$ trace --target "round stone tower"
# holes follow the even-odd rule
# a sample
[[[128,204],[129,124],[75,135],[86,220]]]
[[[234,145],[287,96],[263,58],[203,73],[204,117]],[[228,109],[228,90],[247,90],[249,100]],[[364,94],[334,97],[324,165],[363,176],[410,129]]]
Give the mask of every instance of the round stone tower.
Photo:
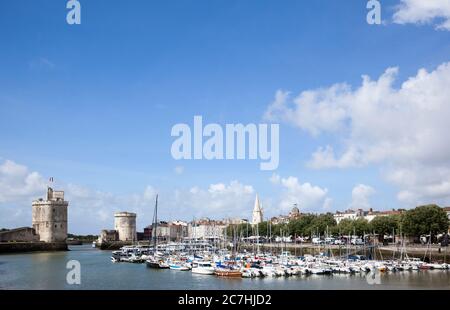
[[[68,222],[68,202],[64,200],[64,191],[53,191],[53,189],[49,187],[47,191],[47,200],[41,199],[32,202],[32,225],[36,232],[40,237],[40,241],[49,242],[65,242],[67,238]]]
[[[118,233],[119,241],[134,241],[137,239],[136,232],[136,214],[128,212],[119,212],[114,214],[115,220],[115,229]]]

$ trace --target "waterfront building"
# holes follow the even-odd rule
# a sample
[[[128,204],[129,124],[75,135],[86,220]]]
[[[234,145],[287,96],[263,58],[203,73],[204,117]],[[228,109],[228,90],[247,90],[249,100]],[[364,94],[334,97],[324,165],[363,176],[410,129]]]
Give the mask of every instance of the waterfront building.
[[[148,226],[144,228],[143,237],[144,240],[150,240],[152,237],[153,236],[152,231],[152,225],[148,225]]]
[[[252,218],[252,225],[256,225],[262,222],[263,222],[263,213],[259,200],[258,195],[256,195],[253,211]]]
[[[357,220],[355,219],[363,218],[370,222],[376,217],[379,216],[384,216],[399,215],[406,210],[402,209],[395,210],[395,209],[384,211],[375,211],[371,208],[367,211],[362,210],[364,209],[353,210],[349,209],[344,212],[337,211],[334,215],[334,219],[335,219],[337,224],[338,224],[344,219]]]
[[[225,219],[224,222],[227,225],[238,225],[247,224],[249,223],[248,219],[232,218],[228,218],[230,219]]]
[[[445,207],[443,208],[447,215],[449,220],[450,220],[450,207]]]
[[[170,231],[170,240],[174,241],[178,241],[184,239],[182,238],[188,237],[188,223],[187,223],[183,221],[177,220],[169,223]]]
[[[343,212],[338,211],[334,214],[334,218],[337,224],[339,224],[342,220],[347,219],[351,220],[355,220],[358,218],[363,216],[364,214],[363,210],[361,209],[360,209],[356,211],[350,209]]]
[[[290,220],[292,220],[297,219],[301,217],[301,214],[299,209],[297,205],[296,203],[290,212],[289,215],[288,214]]]
[[[384,216],[380,213],[382,212],[375,211],[374,212],[372,208],[370,208],[368,212],[367,212],[363,215],[365,220],[366,219],[369,223],[370,222],[375,218],[378,216]]]
[[[384,211],[373,211],[372,207],[368,212],[364,212],[363,217],[369,222],[371,222],[375,217],[379,217],[388,216],[398,215],[402,214],[405,210],[404,209],[400,209],[396,210],[395,209]]]
[[[282,224],[288,224],[290,220],[289,216],[283,215],[278,215],[280,216],[272,217],[270,220],[271,224],[275,225]]]
[[[158,241],[170,241],[170,227],[168,222],[166,221],[159,221],[156,226],[156,228],[155,228],[152,223],[151,233],[152,231],[152,238],[156,237]]]
[[[294,204],[292,209],[291,210],[288,215],[281,215],[274,217],[273,216],[270,220],[271,224],[275,225],[280,224],[288,224],[290,221],[298,219],[303,215],[301,214],[297,204]]]
[[[144,231],[140,240],[149,240],[156,235],[159,241],[179,241],[188,236],[188,223],[180,220],[179,220],[169,222],[165,221],[159,221],[156,229],[153,228],[153,224],[148,226],[144,228]]]
[[[64,200],[64,191],[54,191],[52,188],[48,187],[46,200],[40,199],[32,202],[32,226],[35,231],[35,233],[39,235],[39,240],[46,242],[65,242],[67,238],[68,222],[68,212],[67,212],[69,203]]]
[[[218,221],[212,220],[205,218],[193,222],[189,224],[188,229],[188,237],[192,239],[221,239],[225,238],[227,225],[222,221]]]

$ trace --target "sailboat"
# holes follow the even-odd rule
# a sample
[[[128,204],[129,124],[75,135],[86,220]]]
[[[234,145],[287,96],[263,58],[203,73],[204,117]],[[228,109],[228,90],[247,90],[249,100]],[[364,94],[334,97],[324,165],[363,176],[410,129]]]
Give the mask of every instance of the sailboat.
[[[153,248],[154,250],[153,255],[149,256],[149,257],[146,261],[146,265],[148,268],[161,269],[168,269],[170,268],[169,264],[167,264],[163,258],[163,257],[157,255],[157,226],[158,222],[157,218],[158,206],[158,195],[156,195],[156,199],[155,206],[153,221],[151,238],[153,238]]]

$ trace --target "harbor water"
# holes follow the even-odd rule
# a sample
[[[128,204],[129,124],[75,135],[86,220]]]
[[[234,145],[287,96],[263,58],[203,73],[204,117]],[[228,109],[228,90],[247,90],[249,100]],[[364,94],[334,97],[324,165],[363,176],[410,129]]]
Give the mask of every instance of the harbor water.
[[[211,289],[224,290],[243,290],[247,289],[256,290],[272,289],[279,290],[322,290],[333,289],[344,290],[367,289],[439,289],[450,290],[450,271],[421,270],[412,272],[382,273],[378,275],[376,279],[368,279],[366,274],[351,274],[314,275],[273,278],[257,278],[253,279],[235,278],[230,279],[213,276],[193,274],[190,272],[150,269],[144,264],[114,263],[110,261],[111,252],[95,249],[88,245],[70,246],[70,251],[64,252],[47,252],[0,255],[0,289],[30,289],[37,290],[54,289],[58,290],[63,289],[107,290],[114,289],[124,290],[143,289],[168,290],[172,289],[187,290],[207,290]],[[67,274],[70,270],[66,268],[66,263],[72,260],[79,261],[81,266],[81,284],[68,285],[66,279]]]

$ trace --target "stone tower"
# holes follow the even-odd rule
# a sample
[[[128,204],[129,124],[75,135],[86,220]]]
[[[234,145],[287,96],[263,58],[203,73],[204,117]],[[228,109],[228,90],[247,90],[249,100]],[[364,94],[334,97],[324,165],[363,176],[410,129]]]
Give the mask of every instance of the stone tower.
[[[253,212],[252,217],[252,224],[255,225],[260,223],[263,222],[263,212],[260,206],[258,195],[256,195]]]
[[[52,188],[48,187],[46,200],[40,199],[32,202],[32,225],[36,232],[40,237],[40,241],[49,242],[65,242],[67,238],[68,224],[68,202],[64,200],[64,191],[54,191]]]
[[[114,214],[115,220],[115,229],[118,233],[119,241],[134,241],[137,239],[136,230],[136,213],[124,212],[119,212]]]

